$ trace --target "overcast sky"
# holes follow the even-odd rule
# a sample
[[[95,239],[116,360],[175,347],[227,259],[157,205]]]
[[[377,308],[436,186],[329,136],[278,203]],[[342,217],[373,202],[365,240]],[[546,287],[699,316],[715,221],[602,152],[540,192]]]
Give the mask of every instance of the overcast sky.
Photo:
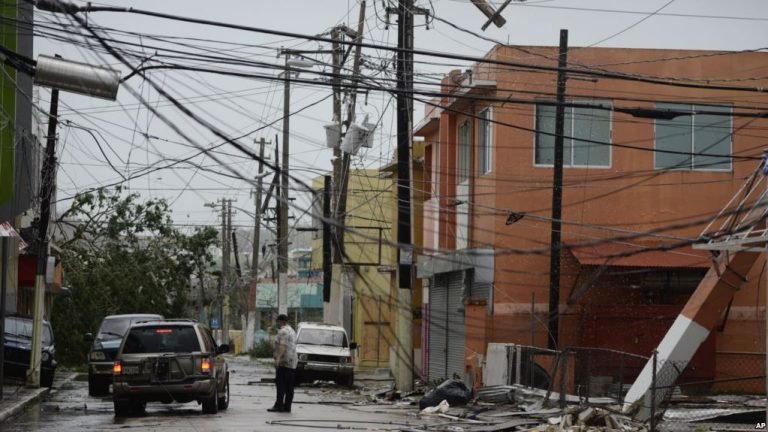
[[[541,0],[510,4],[503,14],[507,21],[505,27],[480,30],[486,19],[468,0],[417,0],[417,6],[434,9],[435,16],[495,40],[520,45],[557,45],[560,28],[568,28],[570,47],[585,46],[730,50],[756,49],[768,46],[768,2],[760,0],[655,0],[642,2],[618,0]],[[113,183],[146,168],[195,154],[196,149],[131,95],[131,89],[145,98],[168,120],[205,147],[221,141],[204,128],[182,115],[139,77],[132,77],[122,86],[117,103],[62,93],[60,113],[62,121],[93,129],[115,169],[109,166],[89,133],[63,124],[59,132],[59,211],[69,205],[67,198],[85,189]],[[282,118],[283,83],[174,70],[154,70],[148,75],[187,107],[230,136],[239,136]],[[359,4],[357,0],[228,0],[215,2],[196,0],[93,1],[94,5],[124,6],[248,26],[312,35],[325,33],[334,25],[344,23],[356,28]],[[143,44],[146,57],[152,57],[155,45],[193,52],[203,47],[211,53],[280,65],[277,48],[328,49],[328,44],[179,22],[132,14],[99,12],[88,14],[89,23],[145,36],[109,32],[110,37]],[[202,204],[224,197],[236,199],[236,206],[253,209],[249,183],[236,179],[209,157],[199,156],[173,169],[160,170],[125,183],[129,188],[145,197],[166,197],[172,204],[176,224],[216,224],[216,215]],[[291,164],[294,174],[308,180],[330,168],[332,151],[325,148],[323,125],[331,120],[332,109],[329,98],[291,117]],[[389,95],[372,94],[360,98],[358,113],[381,121],[374,148],[355,158],[354,166],[375,168],[392,159],[395,123],[390,114],[394,104]],[[416,17],[415,48],[482,56],[493,44],[435,20],[425,29],[423,17]],[[35,54],[57,54],[91,63],[112,65],[125,76],[130,69],[106,54],[98,54],[69,42],[52,40],[51,34],[65,35],[52,29],[38,28],[49,34],[36,37]],[[368,1],[365,41],[396,46],[395,25],[386,30],[381,1]],[[330,96],[329,87],[293,85],[291,112]],[[257,163],[242,156],[231,146],[222,146],[217,157],[235,171],[252,177]],[[385,77],[392,69],[388,52],[364,49],[370,63],[386,70],[365,69],[363,73]],[[77,26],[65,17],[38,11],[36,23],[78,32]],[[282,127],[281,122],[239,140],[254,149],[253,140],[263,137],[274,142]],[[444,59],[445,66],[417,65],[417,72],[442,74],[463,65]],[[241,210],[234,218],[234,225],[250,226],[250,217]],[[40,106],[47,111],[49,92],[40,90]],[[152,36],[181,37],[174,46]],[[245,68],[253,73],[276,75],[276,70]],[[327,55],[316,56],[321,63],[330,61]],[[422,111],[418,107],[414,118],[418,122]],[[315,71],[330,71],[319,64]],[[196,63],[207,67],[220,65]]]

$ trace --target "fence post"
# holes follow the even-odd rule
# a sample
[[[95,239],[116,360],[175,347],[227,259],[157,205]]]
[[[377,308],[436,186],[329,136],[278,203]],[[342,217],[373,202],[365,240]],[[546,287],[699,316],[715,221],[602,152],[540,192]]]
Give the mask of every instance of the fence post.
[[[624,362],[625,356],[622,354],[620,354],[619,374],[618,399],[620,405],[624,405],[624,394],[623,390],[624,380]]]
[[[565,408],[566,404],[566,393],[567,381],[568,359],[570,350],[571,349],[567,348],[562,351],[562,367],[560,371],[560,384],[559,401],[561,409]]]
[[[585,399],[586,403],[589,403],[589,399],[591,391],[592,369],[592,357],[593,349],[587,349],[587,361],[586,359],[587,367],[587,372],[585,394]]]
[[[654,350],[652,357],[652,381],[651,385],[650,418],[650,432],[656,432],[656,400],[657,378],[657,361],[658,351]]]

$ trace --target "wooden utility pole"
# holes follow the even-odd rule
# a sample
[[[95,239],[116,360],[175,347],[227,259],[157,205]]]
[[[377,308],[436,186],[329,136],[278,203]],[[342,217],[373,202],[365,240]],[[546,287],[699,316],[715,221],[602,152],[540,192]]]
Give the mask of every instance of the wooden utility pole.
[[[229,299],[231,280],[230,262],[232,246],[230,234],[232,230],[231,220],[232,216],[232,199],[223,199],[224,213],[226,219],[224,237],[226,241],[225,246],[225,251],[223,261],[223,276],[225,274],[223,286],[223,294],[220,305],[221,311],[222,343],[229,344],[229,303]]]
[[[327,322],[343,326],[352,335],[351,303],[352,295],[349,282],[352,275],[345,270],[345,251],[344,236],[348,186],[350,175],[350,155],[340,150],[340,143],[336,143],[334,151],[333,172],[334,199],[331,211],[335,224],[331,231],[333,264],[330,276],[331,286],[326,307],[324,309],[324,318]],[[364,27],[366,2],[362,1],[360,7],[358,26],[355,32],[345,26],[336,26],[331,31],[333,43],[334,122],[341,124],[342,108],[341,72],[347,55],[342,52],[340,41],[346,35],[354,34],[356,46],[352,72],[352,85],[349,91],[349,100],[347,116],[343,123],[348,128],[354,119],[357,78],[359,73],[361,48],[359,44],[362,40]]]
[[[265,155],[265,148],[266,142],[263,136],[259,141],[259,155],[258,174],[256,178],[257,185],[254,194],[254,227],[252,249],[252,256],[250,286],[247,302],[247,312],[245,332],[245,338],[243,344],[243,349],[246,353],[251,350],[253,346],[253,339],[257,320],[261,321],[258,316],[256,304],[258,292],[258,274],[259,262],[261,221],[263,173],[264,169],[263,163]]]
[[[548,327],[549,331],[548,345],[550,349],[556,350],[558,345],[559,323],[560,277],[561,230],[562,202],[564,128],[567,56],[568,46],[568,30],[561,28],[557,80],[557,99],[555,133],[554,164],[551,225],[550,276]]]
[[[339,227],[336,237],[338,244],[337,250],[340,255],[344,252],[344,230],[347,202],[347,195],[349,183],[351,175],[350,169],[351,157],[350,153],[343,153],[340,174],[337,178],[340,183],[339,190],[339,194],[335,217]],[[348,129],[355,119],[356,101],[358,77],[360,67],[361,47],[360,43],[362,43],[365,20],[366,1],[362,0],[360,6],[358,26],[355,38],[355,54],[353,62],[352,77],[352,84],[349,96],[349,103],[347,115],[343,125]],[[343,262],[339,259],[339,263]]]
[[[58,120],[58,108],[59,90],[54,88],[51,92],[49,119],[45,158],[41,172],[40,205],[40,213],[37,228],[37,262],[33,306],[33,325],[31,342],[30,367],[27,373],[27,385],[34,387],[40,387],[40,380],[42,356],[42,332],[44,309],[48,247],[47,231],[50,217],[51,197],[55,184],[56,162],[55,152],[56,140],[56,132]]]
[[[397,365],[395,373],[396,387],[401,391],[411,391],[413,387],[412,303],[413,274],[412,270],[413,258],[412,237],[411,178],[411,135],[412,131],[413,43],[413,0],[401,0],[398,4],[398,46],[396,71],[397,77],[397,193],[398,209],[397,213],[398,277],[399,283],[397,307]]]

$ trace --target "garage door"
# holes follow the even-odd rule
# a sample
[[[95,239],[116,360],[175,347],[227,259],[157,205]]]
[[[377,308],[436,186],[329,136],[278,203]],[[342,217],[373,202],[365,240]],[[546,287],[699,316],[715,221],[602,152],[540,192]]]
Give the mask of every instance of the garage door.
[[[455,374],[463,378],[465,351],[464,353],[465,340],[463,296],[464,292],[464,272],[451,272],[453,273],[435,275],[429,290],[429,366],[428,371],[429,379],[451,378]]]

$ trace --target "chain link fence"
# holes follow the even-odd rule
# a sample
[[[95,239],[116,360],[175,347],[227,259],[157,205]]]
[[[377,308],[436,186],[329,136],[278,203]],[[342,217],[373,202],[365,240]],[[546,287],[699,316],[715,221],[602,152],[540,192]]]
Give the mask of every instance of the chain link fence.
[[[645,397],[634,405],[640,412],[624,413],[623,409],[627,393],[649,361],[649,357],[603,348],[570,347],[560,351],[521,345],[506,346],[508,362],[505,374],[509,385],[519,385],[541,389],[532,395],[551,407],[596,406],[619,417],[631,418],[646,429],[653,431],[755,430],[766,424],[766,382],[764,353],[717,353],[716,369],[709,373],[704,373],[686,362],[667,361],[654,354],[651,358],[651,381]],[[502,400],[507,395],[498,395]],[[498,393],[500,389],[490,389]]]
[[[685,430],[752,430],[765,428],[766,416],[766,390],[765,353],[728,353],[720,355],[717,362],[718,370],[715,379],[687,379],[684,373],[689,366],[684,362],[667,361],[656,357],[657,372],[651,386],[651,399],[657,401],[650,420],[652,430],[670,431]]]

